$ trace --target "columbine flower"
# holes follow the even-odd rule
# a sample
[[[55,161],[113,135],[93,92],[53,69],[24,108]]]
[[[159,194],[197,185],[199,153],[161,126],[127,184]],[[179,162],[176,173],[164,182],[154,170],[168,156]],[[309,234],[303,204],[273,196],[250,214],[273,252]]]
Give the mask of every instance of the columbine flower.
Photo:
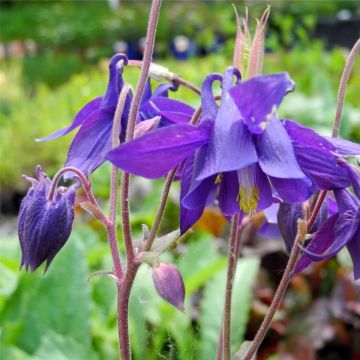
[[[255,77],[233,86],[233,77],[240,81],[240,73],[231,67],[226,70],[223,80],[219,74],[212,74],[205,79],[202,86],[202,113],[199,125],[177,124],[153,131],[110,152],[107,158],[122,170],[149,178],[157,178],[163,176],[170,170],[185,160],[182,169],[180,224],[182,232],[197,221],[206,205],[211,204],[217,196],[221,211],[226,217],[238,213],[249,213],[268,208],[273,203],[273,196],[288,203],[297,203],[308,199],[317,188],[337,188],[348,186],[350,182],[346,171],[337,165],[336,161],[340,156],[360,154],[360,145],[340,140],[335,143],[318,135],[311,130],[288,120],[281,121],[276,115],[276,111],[285,95],[294,88],[294,84],[286,73]],[[214,101],[211,86],[214,81],[222,81],[222,94],[220,107]]]
[[[301,271],[311,264],[312,261],[318,261],[328,259],[337,254],[345,245],[351,256],[353,263],[355,280],[360,279],[360,199],[360,174],[358,170],[352,166],[343,162],[339,164],[346,169],[352,182],[353,187],[356,197],[348,189],[338,189],[334,190],[334,194],[338,207],[339,211],[331,216],[322,224],[317,232],[308,245],[303,249],[304,253],[299,262],[294,272],[294,274]]]
[[[49,197],[49,193],[51,185],[51,181],[46,174],[42,172],[39,165],[36,170],[36,179],[24,176],[26,180],[30,181],[32,185],[21,204],[18,223],[18,233],[22,253],[21,266],[32,271],[36,270],[45,260],[46,262],[46,270],[56,255],[66,242],[70,235],[74,216],[75,186],[69,188],[59,187],[51,200]]]
[[[72,166],[77,168],[86,174],[100,166],[105,160],[106,154],[111,150],[112,144],[111,134],[114,116],[119,96],[124,83],[122,76],[123,70],[128,61],[127,57],[122,54],[117,54],[112,57],[109,64],[109,80],[106,92],[104,96],[93,99],[82,108],[75,117],[71,125],[37,141],[47,141],[65,135],[80,126],[80,129],[72,141],[65,164],[65,166]],[[167,97],[169,89],[176,89],[172,83],[160,85],[152,95],[150,81],[147,82],[142,99],[138,115],[138,121],[151,118],[151,107],[148,100],[157,97]],[[127,98],[121,120],[121,132],[119,135],[121,142],[125,140],[127,121],[132,96],[129,94]]]

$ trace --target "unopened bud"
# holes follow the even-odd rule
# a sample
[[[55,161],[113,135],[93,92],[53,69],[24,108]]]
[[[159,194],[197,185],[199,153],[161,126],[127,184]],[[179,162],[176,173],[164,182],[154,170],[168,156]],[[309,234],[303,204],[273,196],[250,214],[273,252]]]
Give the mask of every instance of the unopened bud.
[[[168,82],[172,82],[176,76],[176,75],[163,66],[155,63],[151,63],[149,70],[149,76],[153,79],[158,82],[162,82],[166,81]]]
[[[32,183],[32,187],[28,191],[21,204],[18,222],[18,233],[22,253],[21,266],[32,271],[36,270],[45,260],[46,262],[46,270],[56,255],[69,238],[71,232],[74,216],[75,186],[68,188],[59,187],[50,200],[49,195],[52,182],[38,165],[36,172],[36,178],[23,177]]]
[[[168,263],[159,263],[161,264],[154,266],[152,275],[156,291],[162,298],[177,308],[181,311],[184,311],[184,304],[185,290],[183,281],[180,273],[176,266]]]

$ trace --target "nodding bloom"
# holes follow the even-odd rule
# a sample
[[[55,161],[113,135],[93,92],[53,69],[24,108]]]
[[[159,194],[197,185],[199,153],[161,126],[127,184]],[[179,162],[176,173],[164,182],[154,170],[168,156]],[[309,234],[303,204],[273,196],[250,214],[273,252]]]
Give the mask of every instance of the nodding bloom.
[[[360,279],[360,199],[360,171],[353,166],[341,161],[340,164],[348,173],[351,180],[355,195],[347,189],[336,189],[333,191],[338,207],[338,212],[332,215],[321,225],[316,233],[307,246],[303,249],[304,253],[296,267],[293,273],[298,273],[310,265],[314,261],[319,261],[328,259],[336,255],[345,245],[352,259],[354,270],[354,276],[355,280]]]
[[[197,221],[206,206],[217,198],[222,212],[226,217],[238,213],[249,213],[268,208],[273,202],[273,197],[288,203],[302,202],[310,197],[317,188],[342,187],[349,185],[348,174],[335,162],[340,156],[360,154],[360,146],[350,142],[340,141],[336,144],[320,136],[308,129],[289,120],[281,120],[277,118],[276,111],[285,95],[294,89],[294,83],[286,73],[258,76],[245,81],[241,81],[239,72],[232,66],[225,71],[224,77],[218,74],[210,74],[202,83],[202,114],[198,126],[182,123],[155,130],[141,137],[118,147],[108,154],[108,159],[124,171],[149,178],[157,178],[163,176],[171,169],[183,162],[181,188],[180,227],[183,232]],[[220,106],[215,102],[212,87],[213,81],[221,81],[222,93]],[[321,152],[317,158],[317,151]]]
[[[65,166],[72,166],[77,168],[86,174],[94,170],[106,161],[105,156],[111,150],[112,144],[112,139],[111,135],[114,116],[119,96],[124,83],[122,75],[125,66],[128,62],[126,55],[120,54],[116,54],[111,59],[109,65],[109,80],[106,92],[104,96],[95,98],[88,103],[78,112],[73,121],[68,127],[61,129],[50,135],[36,141],[46,141],[60,137],[80,127],[70,146],[65,164]],[[169,89],[175,90],[177,88],[172,84],[161,84],[152,95],[150,81],[148,81],[145,88],[138,115],[138,122],[152,117],[151,112],[152,108],[149,99],[160,97],[167,97]],[[121,118],[121,131],[119,136],[122,143],[125,139],[127,123],[132,95],[128,94],[123,112]]]
[[[51,199],[49,198],[51,185],[51,181],[46,174],[42,172],[39,165],[36,169],[36,179],[24,176],[24,178],[32,184],[21,204],[18,222],[18,234],[22,253],[21,266],[28,270],[35,271],[42,263],[46,261],[45,272],[54,258],[67,241],[70,235],[74,218],[74,206],[76,186],[74,185],[68,188],[61,187],[57,188]]]

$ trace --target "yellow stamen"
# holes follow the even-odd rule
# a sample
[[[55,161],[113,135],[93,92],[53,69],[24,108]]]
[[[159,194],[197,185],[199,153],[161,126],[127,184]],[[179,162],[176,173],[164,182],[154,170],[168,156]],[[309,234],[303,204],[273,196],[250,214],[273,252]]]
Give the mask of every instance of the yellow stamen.
[[[240,186],[239,195],[239,205],[242,210],[246,213],[251,213],[255,211],[258,205],[259,197],[259,189],[256,187],[252,186],[248,187]]]
[[[221,173],[219,174],[218,174],[215,180],[215,184],[217,185],[221,183],[223,176]]]

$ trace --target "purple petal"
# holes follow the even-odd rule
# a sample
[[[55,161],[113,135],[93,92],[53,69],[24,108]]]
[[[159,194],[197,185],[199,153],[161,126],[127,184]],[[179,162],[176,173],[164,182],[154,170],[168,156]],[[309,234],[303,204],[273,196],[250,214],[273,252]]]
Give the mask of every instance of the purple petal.
[[[186,124],[176,124],[155,130],[120,146],[109,152],[106,158],[118,167],[127,172],[149,178],[158,178],[163,176],[194,152],[199,147],[207,143],[209,136],[209,128],[206,126],[196,127]]]
[[[335,147],[336,151],[336,153],[341,155],[344,156],[359,156],[360,154],[360,144],[355,143],[350,141],[339,138],[326,137],[327,141],[328,141]]]
[[[280,205],[279,203],[275,203],[273,204],[264,210],[264,214],[266,218],[266,221],[269,223],[277,224],[277,217]]]
[[[359,200],[360,198],[360,172],[357,168],[352,165],[348,164],[346,161],[340,160],[339,159],[338,163],[340,166],[346,170],[351,180],[352,185],[355,193],[358,198]]]
[[[200,203],[197,203],[197,208],[193,209],[189,209],[183,205],[183,199],[187,194],[191,186],[193,176],[193,172],[194,160],[195,156],[190,156],[192,157],[188,158],[184,164],[182,174],[181,182],[180,205],[180,229],[181,233],[185,233],[188,229],[198,221],[202,214],[207,203],[207,199],[206,199]]]
[[[278,225],[276,224],[265,222],[262,226],[258,231],[258,234],[263,236],[268,237],[276,238],[281,236]]]
[[[281,179],[273,177],[270,177],[271,184],[272,184],[281,199],[287,203],[303,202],[309,198],[313,194],[316,189],[309,183],[308,179]]]
[[[177,86],[172,83],[164,83],[166,84],[161,84],[155,89],[153,94],[152,96],[153,98],[164,97],[168,98],[168,94],[169,90],[175,91],[177,90]]]
[[[357,281],[360,277],[360,260],[359,262],[360,256],[360,228],[359,228],[354,236],[351,241],[349,241],[346,245],[352,259],[353,265],[354,277]]]
[[[112,143],[111,136],[113,116],[113,111],[102,110],[93,114],[92,114],[82,126],[74,138],[70,147],[65,165],[66,166],[72,166],[77,168],[87,175],[90,169],[93,171],[102,164],[106,160],[105,156],[111,149]]]
[[[255,77],[240,84],[232,88],[229,93],[242,115],[245,123],[251,132],[257,134],[261,134],[279,106],[284,96],[294,88],[294,83],[286,73],[280,73],[282,74],[277,74]]]
[[[256,186],[259,190],[259,200],[257,208],[258,211],[270,207],[273,202],[273,199],[271,187],[268,178],[264,172],[261,169],[258,164],[256,164],[255,177],[255,184]]]
[[[350,209],[354,210],[354,211],[360,207],[359,200],[355,198],[355,196],[347,189],[336,189],[333,191],[335,197],[338,208],[341,213],[345,212]]]
[[[145,86],[140,102],[140,108],[151,98],[152,94],[150,79],[148,78],[146,82]]]
[[[301,170],[296,159],[291,141],[282,124],[278,119],[272,118],[266,127],[263,133],[257,136],[257,150],[260,166],[265,173],[276,178],[284,178],[301,179],[306,177],[304,173]]]
[[[121,60],[126,65],[128,61],[126,55],[122,54],[115,54],[111,59],[109,65],[109,80],[106,92],[102,100],[101,107],[102,109],[106,108],[110,106],[116,107],[118,99],[118,97],[123,86],[123,80],[122,75],[124,66],[118,66],[118,64]]]
[[[62,136],[65,135],[73,130],[77,127],[84,123],[88,117],[92,115],[96,110],[98,110],[102,101],[102,97],[99,97],[92,100],[88,103],[78,112],[73,121],[72,124],[49,135],[43,138],[37,139],[35,140],[38,142],[42,142],[54,139]]]
[[[351,183],[346,170],[340,167],[337,162],[338,158],[329,152],[326,152],[294,143],[295,154],[298,162],[303,171],[313,180],[320,189],[329,190],[336,188],[343,188],[349,186]]]
[[[331,258],[336,254],[353,238],[355,234],[358,230],[360,225],[360,211],[355,212],[349,209],[347,212],[340,214],[336,222],[334,227],[335,231],[335,238],[331,244],[331,246],[325,254],[320,254],[317,252],[314,253],[312,250],[307,248],[303,249],[304,253],[311,259],[315,261],[319,261]]]
[[[328,152],[333,152],[337,149],[334,145],[325,138],[319,135],[311,129],[294,121],[287,119],[283,119],[285,120],[281,120],[283,125],[291,140],[293,143],[316,149],[316,151],[320,150]]]
[[[160,115],[162,118],[162,120],[168,123],[187,123],[190,121],[195,110],[190,106],[177,100],[169,99],[162,97],[153,98],[144,104],[141,108],[141,115],[143,119],[148,119],[148,118]]]
[[[319,229],[315,235],[307,246],[306,249],[312,253],[321,254],[327,250],[335,240],[336,237],[335,232],[335,225],[338,219],[338,214],[335,214],[328,219]],[[300,272],[310,265],[312,261],[305,253],[300,259],[293,273],[294,274]]]
[[[207,76],[204,80],[202,84],[201,91],[201,101],[202,113],[201,117],[208,119],[215,119],[218,111],[218,106],[214,99],[214,95],[212,89],[213,84],[216,80],[222,82],[222,74],[214,73]]]
[[[222,177],[219,188],[218,201],[219,199],[219,207],[221,211],[224,216],[229,216],[240,213],[240,209],[238,200],[239,190],[239,184],[238,177],[236,172],[226,172],[222,173]]]
[[[241,120],[241,115],[236,108],[232,100],[228,98],[222,101],[216,119],[212,139],[208,146],[203,167],[198,175],[198,179],[203,179],[214,174],[242,169],[257,162],[258,158],[251,134]]]

